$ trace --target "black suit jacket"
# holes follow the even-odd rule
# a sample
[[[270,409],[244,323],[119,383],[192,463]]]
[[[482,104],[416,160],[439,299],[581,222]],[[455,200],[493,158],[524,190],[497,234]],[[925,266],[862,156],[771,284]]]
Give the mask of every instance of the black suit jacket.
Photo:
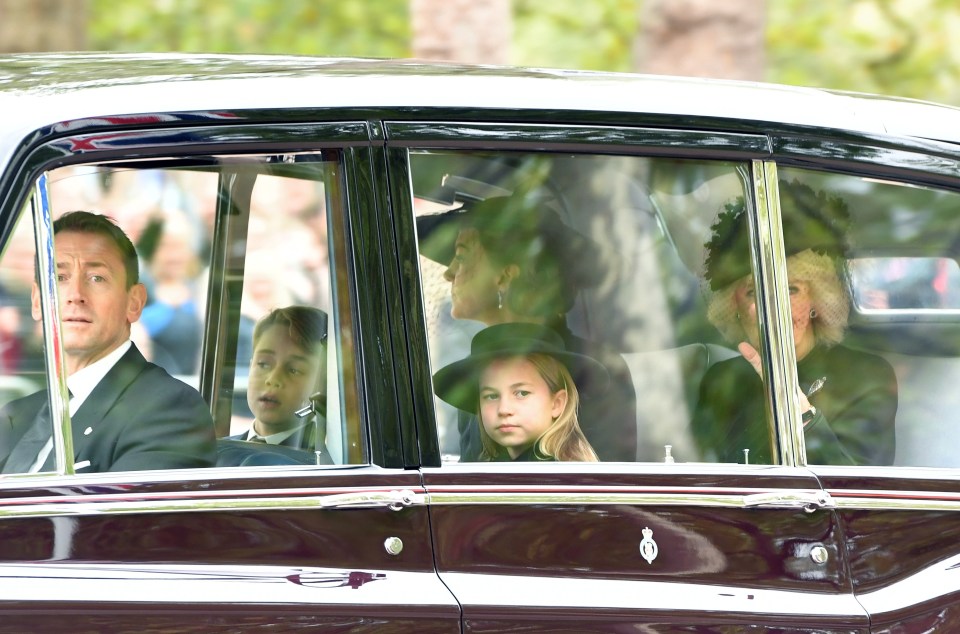
[[[808,391],[813,382],[824,379],[823,387],[808,398],[819,413],[804,430],[807,459],[810,464],[891,465],[895,454],[895,423],[898,400],[897,379],[892,367],[883,357],[838,345],[827,348],[818,345],[796,365],[801,388]],[[774,464],[777,456],[773,442],[773,431],[766,419],[764,386],[759,375],[743,357],[735,357],[710,367],[702,380],[699,400],[692,422],[692,430],[700,452],[699,460],[743,463],[743,449],[750,449],[749,462],[760,464]]]
[[[74,457],[77,473],[188,468],[214,466],[216,459],[215,432],[208,406],[195,389],[172,377],[160,367],[146,361],[134,344],[129,349],[93,390],[72,418]],[[48,392],[42,391],[9,403],[0,413],[0,424],[9,425],[11,432],[10,448],[0,448],[0,462],[6,472],[6,462],[18,442],[29,437],[31,428],[37,425],[50,425],[50,421],[36,415],[48,401]]]

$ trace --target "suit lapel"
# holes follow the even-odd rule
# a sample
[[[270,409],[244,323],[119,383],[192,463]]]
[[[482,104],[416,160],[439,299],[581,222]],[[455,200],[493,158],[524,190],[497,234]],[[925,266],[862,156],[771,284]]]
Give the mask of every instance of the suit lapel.
[[[121,395],[143,370],[147,362],[134,344],[130,349],[123,355],[91,392],[71,420],[73,433],[74,455],[79,456],[93,442],[97,441],[98,433],[103,427],[112,423],[109,417],[110,412],[116,404]]]
[[[48,402],[44,400],[25,434],[14,447],[3,469],[3,473],[27,473],[35,462],[41,449],[52,436],[52,424]]]

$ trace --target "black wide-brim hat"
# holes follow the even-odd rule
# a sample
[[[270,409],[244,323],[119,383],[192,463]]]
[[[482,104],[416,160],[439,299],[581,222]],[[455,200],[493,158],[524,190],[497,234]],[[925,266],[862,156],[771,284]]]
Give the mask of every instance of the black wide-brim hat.
[[[490,326],[476,334],[471,343],[470,356],[446,366],[435,373],[433,379],[435,392],[442,400],[463,411],[476,413],[479,405],[479,380],[484,369],[492,360],[535,353],[547,354],[557,359],[568,369],[582,398],[594,398],[605,392],[609,382],[609,373],[603,365],[589,356],[568,351],[560,335],[550,327],[526,323],[509,323]]]
[[[788,257],[808,249],[831,258],[839,272],[849,249],[848,236],[850,217],[846,202],[839,197],[815,190],[797,180],[790,181],[780,180],[779,191],[785,253]],[[741,196],[736,201],[727,204],[712,227],[711,239],[706,245],[705,277],[713,291],[718,291],[751,274],[750,247],[746,207]]]
[[[494,197],[440,213],[420,215],[416,219],[419,252],[429,259],[447,267],[454,259],[457,237],[464,228],[475,228],[483,235],[496,236],[496,245],[519,264],[547,257],[577,265],[563,267],[565,282],[575,288],[588,288],[600,283],[608,266],[609,257],[595,241],[571,227],[554,210],[520,195]]]

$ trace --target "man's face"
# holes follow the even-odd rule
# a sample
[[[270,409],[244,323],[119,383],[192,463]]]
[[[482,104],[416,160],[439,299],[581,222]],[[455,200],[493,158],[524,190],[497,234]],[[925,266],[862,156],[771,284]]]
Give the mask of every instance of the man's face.
[[[108,237],[97,234],[64,231],[57,234],[54,239],[62,326],[62,339],[69,375],[104,357],[130,337],[130,324],[138,320],[146,300],[146,291],[141,283],[126,289],[126,273],[120,251]],[[40,292],[35,286],[33,294],[33,317],[40,319]]]

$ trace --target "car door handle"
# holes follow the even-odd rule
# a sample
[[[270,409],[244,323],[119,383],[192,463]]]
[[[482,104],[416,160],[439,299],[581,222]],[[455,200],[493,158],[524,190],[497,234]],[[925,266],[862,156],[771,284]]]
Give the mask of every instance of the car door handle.
[[[415,504],[426,504],[426,495],[417,493],[411,490],[405,489],[403,490],[353,492],[324,496],[320,501],[321,508],[333,509],[340,508],[367,508],[386,507],[397,511]]]
[[[743,506],[747,508],[755,507],[772,508],[800,508],[810,513],[823,508],[836,508],[836,504],[828,493],[824,491],[772,491],[748,495],[743,497]]]

